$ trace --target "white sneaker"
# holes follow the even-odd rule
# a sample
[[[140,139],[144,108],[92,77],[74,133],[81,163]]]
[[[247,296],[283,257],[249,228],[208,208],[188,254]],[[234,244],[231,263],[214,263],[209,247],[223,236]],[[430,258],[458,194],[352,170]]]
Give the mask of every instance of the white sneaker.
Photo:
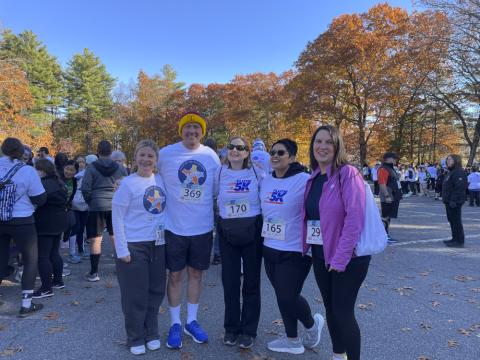
[[[303,340],[303,344],[305,348],[307,348],[311,349],[315,347],[319,344],[321,336],[322,329],[324,325],[325,321],[322,315],[318,313],[317,312],[314,316],[314,326],[310,329],[305,329],[305,336]]]
[[[267,344],[268,349],[275,352],[282,352],[294,354],[303,354],[305,351],[305,349],[300,338],[296,340],[291,340],[284,336],[272,341]]]
[[[146,343],[146,345],[147,349],[152,351],[160,349],[161,345],[160,341],[158,340],[152,340]]]
[[[146,353],[145,345],[139,345],[141,346],[136,346],[130,347],[130,352],[134,355],[141,355]]]

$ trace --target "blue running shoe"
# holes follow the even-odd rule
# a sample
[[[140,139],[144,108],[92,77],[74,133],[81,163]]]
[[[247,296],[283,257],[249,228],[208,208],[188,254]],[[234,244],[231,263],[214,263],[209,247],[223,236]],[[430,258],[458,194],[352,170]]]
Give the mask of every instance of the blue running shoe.
[[[198,323],[198,322],[194,320],[190,323],[185,325],[184,332],[186,334],[192,337],[195,342],[200,343],[204,343],[208,341],[208,336]]]
[[[178,324],[175,324],[170,327],[169,334],[167,340],[166,346],[171,349],[178,349],[182,348],[182,342],[181,325],[177,323]]]

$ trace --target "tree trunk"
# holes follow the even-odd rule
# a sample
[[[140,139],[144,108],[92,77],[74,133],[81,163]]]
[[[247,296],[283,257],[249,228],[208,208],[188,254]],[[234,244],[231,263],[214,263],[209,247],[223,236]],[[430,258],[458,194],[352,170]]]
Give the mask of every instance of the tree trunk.
[[[467,164],[467,166],[472,166],[472,165],[475,160],[476,155],[477,151],[480,141],[480,114],[475,125],[475,129],[470,146],[470,151],[469,158]]]

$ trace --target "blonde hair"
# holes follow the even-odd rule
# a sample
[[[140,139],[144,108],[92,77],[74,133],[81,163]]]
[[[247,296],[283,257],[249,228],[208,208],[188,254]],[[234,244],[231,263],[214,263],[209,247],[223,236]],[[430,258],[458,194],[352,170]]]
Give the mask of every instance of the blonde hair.
[[[159,149],[157,144],[152,140],[148,139],[145,139],[138,142],[135,148],[133,159],[134,157],[134,162],[133,171],[136,172],[137,170],[137,166],[135,160],[137,154],[140,149],[147,147],[151,149],[152,149],[155,154],[156,161],[158,162],[158,155]],[[156,172],[156,163],[154,172]]]
[[[247,142],[246,139],[240,136],[233,136],[228,139],[228,142],[227,147],[233,140],[238,139],[242,141],[245,147],[248,152],[248,156],[244,159],[242,167],[243,169],[252,167],[251,156],[251,152]],[[228,159],[228,148],[227,151],[227,156],[223,159],[222,164],[226,165],[228,168],[232,168],[229,160]]]

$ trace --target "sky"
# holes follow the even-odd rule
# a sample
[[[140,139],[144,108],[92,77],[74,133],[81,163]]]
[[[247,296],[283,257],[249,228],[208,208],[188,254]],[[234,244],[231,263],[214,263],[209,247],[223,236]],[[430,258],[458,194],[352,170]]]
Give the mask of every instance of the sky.
[[[235,75],[259,72],[273,72],[280,73],[290,69],[308,42],[312,41],[327,29],[333,18],[346,13],[362,13],[381,1],[367,0],[339,0],[335,1],[315,0],[163,0],[85,0],[79,1],[57,0],[0,0],[0,28],[9,29],[16,33],[31,29],[64,67],[74,54],[87,48],[94,52],[106,66],[108,72],[122,82],[126,83],[136,79],[139,70],[143,70],[152,75],[160,72],[164,64],[170,64],[178,74],[178,80],[187,83],[225,83],[233,79]],[[390,0],[389,4],[412,10],[412,0]]]

